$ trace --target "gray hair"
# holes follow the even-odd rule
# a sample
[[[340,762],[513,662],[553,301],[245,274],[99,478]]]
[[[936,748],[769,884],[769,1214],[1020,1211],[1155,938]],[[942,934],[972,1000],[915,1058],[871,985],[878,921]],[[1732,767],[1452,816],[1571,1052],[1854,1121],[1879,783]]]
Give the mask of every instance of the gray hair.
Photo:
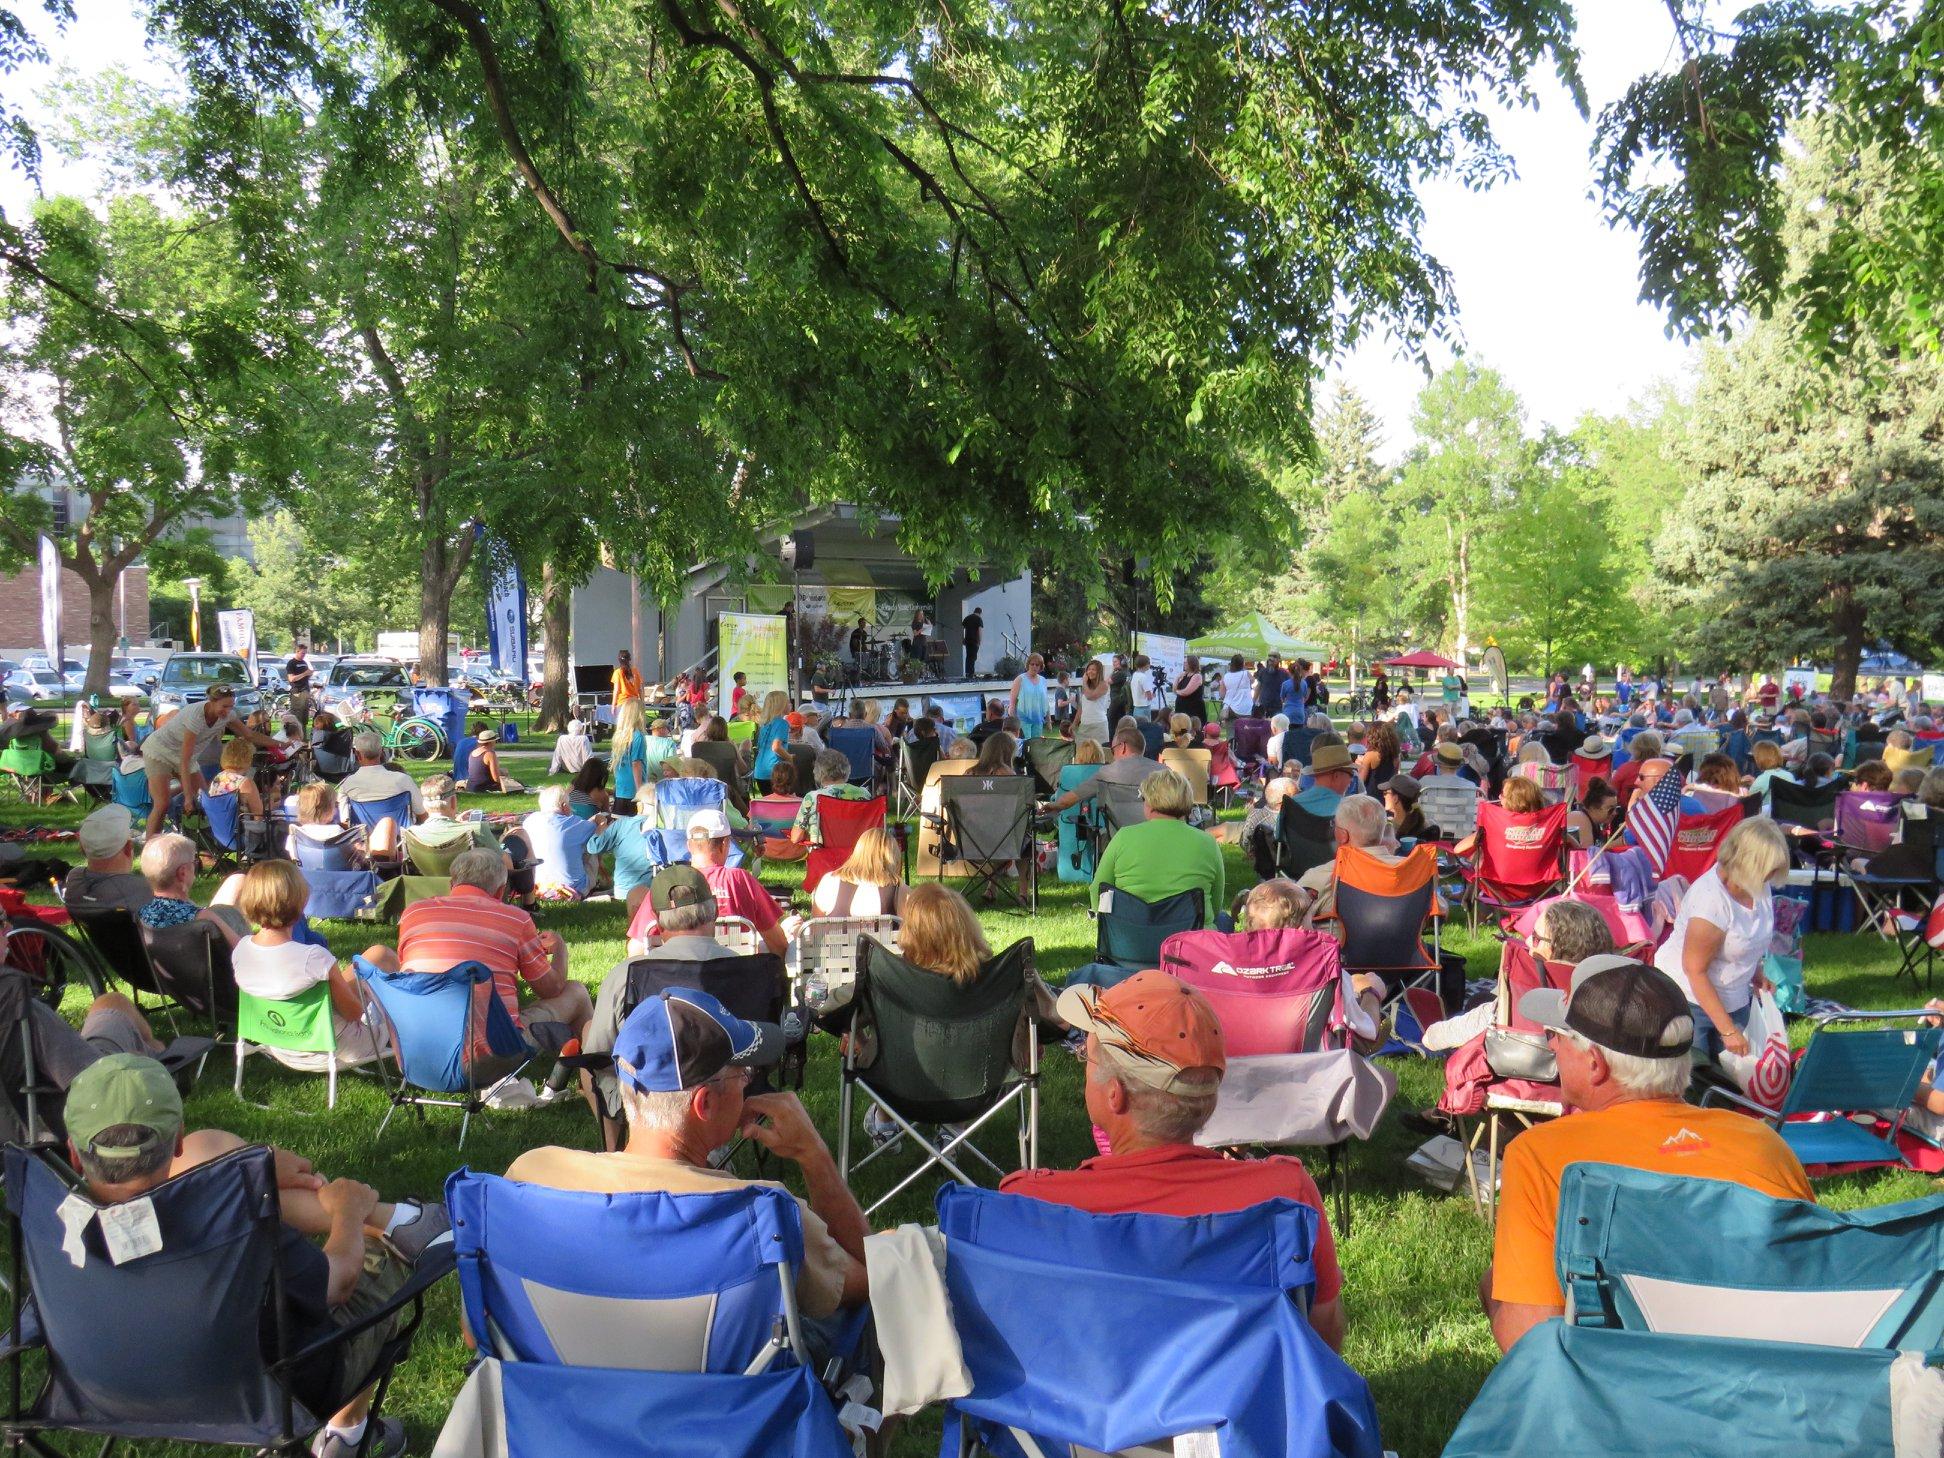
[[[663,934],[692,932],[711,927],[718,917],[717,902],[712,897],[695,903],[673,907],[657,914],[657,922]]]
[[[1615,1051],[1598,1044],[1571,1030],[1555,1030],[1554,1036],[1567,1038],[1582,1048],[1595,1048],[1606,1062],[1615,1082],[1634,1099],[1682,1099],[1692,1078],[1692,1063],[1688,1057],[1649,1058]],[[1694,1023],[1689,1015],[1671,1020],[1663,1036],[1664,1044],[1670,1047],[1693,1038]]]
[[[1306,727],[1311,730],[1320,732],[1332,729],[1332,722],[1326,714],[1319,710],[1310,712],[1306,722]]]
[[[152,1130],[137,1124],[122,1124],[107,1127],[96,1134],[92,1143],[105,1149],[127,1149],[140,1151],[126,1156],[104,1160],[77,1143],[76,1151],[83,1176],[93,1183],[116,1184],[144,1178],[166,1172],[175,1155],[175,1141],[155,1138]],[[154,1140],[148,1149],[139,1148],[147,1140]]]
[[[566,814],[569,800],[568,787],[556,784],[541,787],[537,795],[537,809],[543,813]]]
[[[1175,1080],[1176,1087],[1165,1091],[1123,1076],[1113,1051],[1094,1041],[1095,1054],[1088,1062],[1087,1078],[1096,1083],[1119,1081],[1127,1093],[1129,1118],[1145,1138],[1158,1144],[1187,1144],[1206,1125],[1216,1108],[1221,1078],[1219,1074],[1204,1082],[1191,1079],[1186,1071]]]
[[[159,889],[172,885],[185,866],[193,866],[197,856],[194,843],[183,834],[167,833],[150,838],[143,847],[139,863],[142,874],[152,888]]]
[[[428,809],[432,807],[450,808],[456,804],[457,788],[453,776],[441,774],[428,777],[421,785],[421,796]]]
[[[384,752],[384,744],[380,735],[370,730],[364,730],[354,736],[351,747],[356,758],[382,762]]]
[[[1335,825],[1346,833],[1354,846],[1365,848],[1377,845],[1381,838],[1386,814],[1381,803],[1373,797],[1365,794],[1346,795],[1338,804],[1334,819]]]
[[[816,753],[813,763],[813,777],[818,787],[826,787],[846,783],[850,777],[851,765],[847,756],[836,750],[826,749]]]
[[[454,886],[465,885],[496,895],[503,889],[507,881],[507,868],[502,852],[476,847],[460,853],[450,864],[449,875]]]
[[[617,1062],[617,1082],[624,1119],[629,1127],[646,1131],[675,1132],[684,1128],[691,1118],[690,1103],[691,1091],[645,1091],[636,1087],[619,1073],[628,1066]]]

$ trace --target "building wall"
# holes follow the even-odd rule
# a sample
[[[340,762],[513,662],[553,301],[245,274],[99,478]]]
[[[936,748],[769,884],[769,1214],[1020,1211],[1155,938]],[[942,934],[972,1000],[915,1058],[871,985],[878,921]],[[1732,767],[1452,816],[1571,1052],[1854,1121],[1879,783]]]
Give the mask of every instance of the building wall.
[[[42,651],[40,612],[40,575],[37,567],[0,578],[0,655],[16,659],[25,653]],[[89,604],[86,585],[73,571],[62,571],[63,642],[70,655],[84,661],[89,632]],[[147,642],[150,627],[147,567],[138,565],[125,572],[126,604],[126,633],[131,646]]]
[[[964,671],[971,677],[992,672],[995,664],[1006,654],[1006,642],[1009,631],[1022,647],[1030,647],[1032,574],[1023,573],[1016,577],[995,580],[991,573],[978,583],[959,578],[940,592],[938,600],[939,632],[947,647],[946,674],[957,677],[963,658],[963,621],[975,607],[983,609],[984,630],[977,662]]]
[[[606,566],[597,568],[588,582],[572,592],[570,657],[575,664],[614,664],[617,650],[629,647],[632,626],[631,600],[635,592],[633,577]],[[640,645],[635,655],[637,668],[647,680],[663,677],[659,662],[660,620],[655,604],[643,594],[639,602]]]

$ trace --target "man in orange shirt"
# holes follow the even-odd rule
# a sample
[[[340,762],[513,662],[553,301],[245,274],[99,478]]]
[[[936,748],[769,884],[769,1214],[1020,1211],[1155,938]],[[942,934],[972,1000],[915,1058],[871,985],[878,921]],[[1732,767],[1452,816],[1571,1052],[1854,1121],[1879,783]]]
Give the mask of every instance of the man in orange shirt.
[[[1699,1108],[1681,1101],[1689,1080],[1693,1025],[1683,991],[1661,970],[1622,956],[1605,954],[1578,963],[1567,995],[1550,988],[1526,992],[1519,1010],[1544,1027],[1557,1060],[1563,1100],[1575,1112],[1518,1136],[1505,1153],[1493,1262],[1481,1282],[1481,1300],[1502,1352],[1528,1330],[1565,1310],[1553,1262],[1560,1178],[1567,1164],[1590,1162],[1737,1183],[1777,1198],[1814,1200],[1803,1166],[1779,1135],[1762,1122],[1729,1110]]]

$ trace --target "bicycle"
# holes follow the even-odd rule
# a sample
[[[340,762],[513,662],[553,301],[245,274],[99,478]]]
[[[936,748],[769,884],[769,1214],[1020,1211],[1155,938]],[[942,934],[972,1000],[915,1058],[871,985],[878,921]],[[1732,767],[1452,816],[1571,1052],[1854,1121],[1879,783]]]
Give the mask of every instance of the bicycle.
[[[410,713],[401,702],[392,707],[390,722],[377,718],[367,709],[362,710],[352,721],[378,733],[388,757],[394,755],[417,762],[430,762],[448,750],[443,728],[430,718]]]

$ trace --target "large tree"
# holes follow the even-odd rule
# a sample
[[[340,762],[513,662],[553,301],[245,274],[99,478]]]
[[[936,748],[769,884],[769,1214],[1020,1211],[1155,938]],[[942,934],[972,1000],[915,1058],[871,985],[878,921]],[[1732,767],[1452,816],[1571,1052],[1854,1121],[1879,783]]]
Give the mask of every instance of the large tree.
[[[237,267],[235,237],[217,217],[168,214],[145,196],[114,198],[100,214],[76,199],[53,199],[40,204],[18,243],[30,265],[8,270],[0,297],[0,410],[0,556],[17,565],[32,558],[39,534],[55,526],[46,488],[73,491],[86,505],[81,518],[55,537],[63,565],[85,583],[89,596],[87,692],[104,691],[117,634],[116,589],[120,574],[167,534],[186,528],[196,515],[255,509],[282,487],[290,471],[280,395],[293,350],[252,279]]]

